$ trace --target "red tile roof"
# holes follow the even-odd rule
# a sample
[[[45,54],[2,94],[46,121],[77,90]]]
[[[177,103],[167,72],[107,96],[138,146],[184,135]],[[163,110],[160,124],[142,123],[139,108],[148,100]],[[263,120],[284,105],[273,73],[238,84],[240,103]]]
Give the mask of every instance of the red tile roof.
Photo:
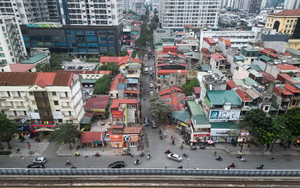
[[[291,85],[287,83],[286,83],[284,87],[286,89],[292,92],[293,93],[300,93],[300,90]]]
[[[230,88],[231,89],[238,87],[237,86],[231,79],[227,79],[230,80],[226,82],[227,84]]]
[[[84,116],[89,117],[93,117],[94,113],[95,112],[86,112]]]
[[[225,60],[227,59],[222,56],[223,55],[216,54],[212,54],[209,56],[215,60]]]
[[[270,56],[271,56],[275,58],[279,56],[278,55],[272,52],[271,51]]]
[[[164,63],[160,64],[157,64],[156,67],[159,67],[168,65],[168,63]]]
[[[188,65],[182,63],[178,63],[179,66],[182,66],[187,67]]]
[[[201,87],[193,87],[193,89],[196,94],[200,94],[201,90]]]
[[[93,143],[93,141],[100,141],[101,139],[101,135],[102,133],[102,138],[104,138],[104,132],[83,132],[82,134],[81,132],[80,142],[83,143]]]
[[[177,48],[179,47],[175,46],[163,46],[163,53],[168,53],[169,52],[178,54],[177,53]]]
[[[244,102],[252,102],[253,100],[245,93],[243,93],[245,92],[239,89],[237,89],[236,92],[242,100]]]
[[[269,83],[271,81],[276,80],[276,78],[270,74],[263,71],[257,71],[260,73],[264,76],[263,79],[263,80],[265,83]]]
[[[210,52],[209,51],[207,48],[202,48],[201,51],[203,53],[209,55]]]
[[[116,90],[117,89],[118,79],[122,77],[123,76],[120,72],[120,74],[116,75],[113,81],[112,82],[111,86],[110,87],[110,91]]]
[[[137,105],[138,102],[137,99],[113,99],[113,101],[111,107],[111,108],[115,109],[119,107],[120,104],[126,104],[133,105]]]
[[[38,65],[36,64],[22,64],[16,63],[18,64],[9,64],[9,66],[11,70],[11,72],[26,72],[36,66]]]
[[[291,56],[291,54],[289,53],[282,53],[282,55],[287,56]]]
[[[173,92],[179,92],[184,93],[184,92],[180,87],[176,86],[172,86],[171,88],[165,89],[160,91],[159,94],[161,96],[165,95],[166,94],[171,94]]]
[[[124,90],[124,93],[139,94],[139,91],[131,90]]]
[[[284,64],[286,65],[277,65],[280,70],[296,70],[296,67],[292,66],[294,65],[290,65]]]
[[[63,72],[67,73],[82,74],[102,74],[107,75],[111,74],[111,71],[101,71],[103,70],[99,71],[98,70],[96,71],[89,71],[83,70],[85,71],[79,70],[55,70],[52,72]]]
[[[176,93],[173,93],[169,95],[165,95],[160,97],[160,99],[165,100],[172,100],[165,103],[167,104],[171,104],[173,107],[175,112],[176,111],[180,111],[185,109],[185,101],[187,98],[188,97],[185,94],[181,93],[174,92]]]
[[[276,14],[270,14],[268,15],[281,16],[291,16],[300,17],[300,9],[294,9],[288,10],[290,9],[284,9],[284,10]]]
[[[109,101],[110,97],[109,95],[103,95],[105,96],[101,96],[89,98],[88,99],[86,102],[85,108],[90,110],[97,109],[105,109]]]
[[[181,73],[183,75],[187,75],[186,70],[159,70],[156,72],[160,75],[168,75],[172,73]]]
[[[276,53],[277,53],[277,51],[271,48],[265,48],[263,49],[271,52]]]
[[[34,84],[36,84],[42,87],[46,87],[48,85],[52,85],[53,81],[55,77],[56,73],[39,73],[36,79]]]
[[[117,65],[120,65],[128,62],[126,61],[131,59],[131,57],[127,55],[128,56],[122,57],[117,57],[105,56],[101,56],[100,59],[100,63],[105,63],[114,62],[119,64]]]
[[[209,38],[205,37],[204,39],[203,37],[203,41],[207,42],[210,46],[215,46],[216,44],[215,40],[213,38]]]
[[[18,72],[0,72],[0,85],[18,86],[22,86],[25,85],[30,86],[34,85],[36,79],[39,73],[35,72],[26,72],[22,73]]]
[[[267,55],[271,52],[269,50],[265,49],[264,49],[260,51],[259,54]]]
[[[123,132],[123,134],[135,134],[133,133],[139,134],[141,130],[141,127],[124,127]]]
[[[218,40],[222,42],[225,41],[225,46],[231,46],[231,43],[230,39],[225,39],[221,38]]]
[[[281,96],[286,95],[293,95],[293,93],[292,93],[288,90],[282,87],[275,87],[274,90],[274,92]]]
[[[137,58],[135,58],[130,61],[133,62],[143,63],[143,61]]]

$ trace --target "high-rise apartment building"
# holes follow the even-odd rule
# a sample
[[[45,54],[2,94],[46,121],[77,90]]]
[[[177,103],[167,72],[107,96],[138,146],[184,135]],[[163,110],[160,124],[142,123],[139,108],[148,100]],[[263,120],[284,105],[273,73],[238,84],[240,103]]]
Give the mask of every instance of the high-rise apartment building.
[[[0,60],[2,63],[9,64],[13,64],[21,62],[25,57],[27,54],[23,40],[22,34],[17,20],[14,16],[2,16],[4,15],[0,16],[0,28],[1,26],[0,33]]]
[[[284,9],[300,9],[300,0],[285,0],[284,5]]]
[[[219,0],[193,0],[189,1],[169,0],[160,0],[159,5],[159,19],[161,24],[163,28],[170,28],[174,30],[178,30],[182,29],[186,25],[191,25],[197,27],[208,27],[206,26],[217,27],[218,25],[218,16],[221,4]]]
[[[249,10],[250,13],[259,13],[261,8],[262,0],[251,0]]]
[[[58,0],[58,8],[61,21],[63,25],[67,24],[76,25],[103,25],[107,26],[108,25],[112,25],[116,26],[122,24],[123,14],[123,4],[122,0]]]
[[[0,1],[0,15],[11,15],[16,16],[18,23],[23,24],[27,24],[33,22],[39,22],[49,20],[49,14],[47,4],[47,0],[4,0]]]

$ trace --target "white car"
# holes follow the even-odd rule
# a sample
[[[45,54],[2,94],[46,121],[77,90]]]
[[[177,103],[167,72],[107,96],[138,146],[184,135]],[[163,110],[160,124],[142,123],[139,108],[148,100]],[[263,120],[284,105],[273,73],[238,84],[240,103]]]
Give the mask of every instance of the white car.
[[[154,86],[151,82],[150,84],[150,88],[153,88]]]
[[[177,154],[171,153],[170,155],[169,153],[167,157],[170,159],[180,162],[182,161],[182,157]]]
[[[154,95],[154,92],[152,91],[151,90],[150,95]]]
[[[151,66],[150,69],[151,72],[153,70]]]
[[[33,163],[38,163],[43,164],[47,162],[45,161],[47,161],[45,157],[37,157],[33,159]]]

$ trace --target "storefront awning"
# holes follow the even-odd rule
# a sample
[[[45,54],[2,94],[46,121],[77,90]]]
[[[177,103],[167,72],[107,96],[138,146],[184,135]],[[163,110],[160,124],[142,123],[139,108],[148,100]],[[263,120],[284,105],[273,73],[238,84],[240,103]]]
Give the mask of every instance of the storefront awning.
[[[80,122],[80,124],[85,125],[89,125],[91,121],[92,117],[88,117],[87,116],[83,117],[83,118]]]
[[[104,132],[83,132],[81,135],[80,142],[83,143],[94,143],[94,141],[101,141],[101,133],[102,135],[102,140],[104,137]]]
[[[138,94],[139,92],[140,91],[130,90],[125,90],[124,93]]]
[[[94,115],[104,115],[104,112],[95,112]]]
[[[54,131],[54,129],[46,128],[39,128],[41,129],[37,129],[36,131],[41,132],[50,131]]]
[[[34,124],[33,127],[54,127],[54,124]]]

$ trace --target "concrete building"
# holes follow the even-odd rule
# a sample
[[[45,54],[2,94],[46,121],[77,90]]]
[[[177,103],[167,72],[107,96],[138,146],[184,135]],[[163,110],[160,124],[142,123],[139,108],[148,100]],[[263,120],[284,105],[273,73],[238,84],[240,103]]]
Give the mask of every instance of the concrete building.
[[[214,28],[218,28],[218,17],[220,6],[220,0],[202,0],[198,1],[194,0],[190,1],[183,1],[175,0],[177,1],[169,0],[159,0],[159,20],[163,28],[169,28],[173,30],[181,30],[186,25],[191,25],[196,27],[200,27],[209,26]]]
[[[256,49],[249,46],[241,48],[241,56],[245,59],[244,63],[247,64],[253,64],[255,59],[259,56],[259,51]]]
[[[24,60],[27,55],[27,54],[23,40],[23,38],[21,30],[19,24],[16,19],[15,16],[0,16],[0,28],[1,26],[0,33],[0,61],[3,63],[8,64],[12,64],[19,63],[23,60]]]
[[[210,68],[215,68],[221,70],[221,69],[225,69],[226,63],[226,58],[222,55],[220,55],[215,53],[209,56],[211,57],[210,60]]]
[[[158,42],[162,40],[162,38],[167,37],[171,37],[171,33],[170,29],[166,28],[160,29],[162,28],[157,28],[157,29],[153,31],[153,43],[154,45]]]
[[[300,7],[300,0],[285,0],[284,5],[284,9],[299,9]]]
[[[137,100],[138,99],[113,99],[113,101],[111,107],[111,113],[112,117],[111,121],[112,121],[114,125],[122,125],[128,127],[129,124],[134,123],[139,123],[140,115],[139,108],[139,104]]]
[[[2,113],[5,113],[9,119],[20,123],[21,120],[29,124],[38,124],[38,127],[54,127],[55,124],[70,123],[78,124],[83,117],[85,112],[84,108],[82,91],[81,90],[80,79],[78,75],[71,73],[44,73],[26,72],[22,73],[18,72],[13,72],[9,73],[0,73],[0,79],[2,84],[0,86],[1,107]]]
[[[289,35],[285,34],[281,34],[283,35],[262,35],[262,40],[265,48],[270,48],[275,50],[279,53],[284,53],[286,49],[288,46],[289,39]],[[294,39],[294,44],[296,40],[297,39]]]
[[[250,13],[259,13],[261,8],[262,0],[251,0],[249,10]]]
[[[215,51],[216,43],[214,39],[212,38],[203,38],[202,47],[201,49],[204,48],[208,49],[210,53],[214,53]]]
[[[161,88],[159,89],[164,89],[172,87],[172,86],[176,86],[181,87],[184,83],[185,85],[186,81],[187,71],[185,70],[158,70],[157,73],[157,86]]]
[[[34,22],[40,22],[49,20],[50,17],[47,3],[51,0],[9,0],[7,1],[2,1],[0,2],[0,6],[1,12],[0,10],[0,15],[7,15],[16,16],[17,22],[20,24],[26,24]]]

